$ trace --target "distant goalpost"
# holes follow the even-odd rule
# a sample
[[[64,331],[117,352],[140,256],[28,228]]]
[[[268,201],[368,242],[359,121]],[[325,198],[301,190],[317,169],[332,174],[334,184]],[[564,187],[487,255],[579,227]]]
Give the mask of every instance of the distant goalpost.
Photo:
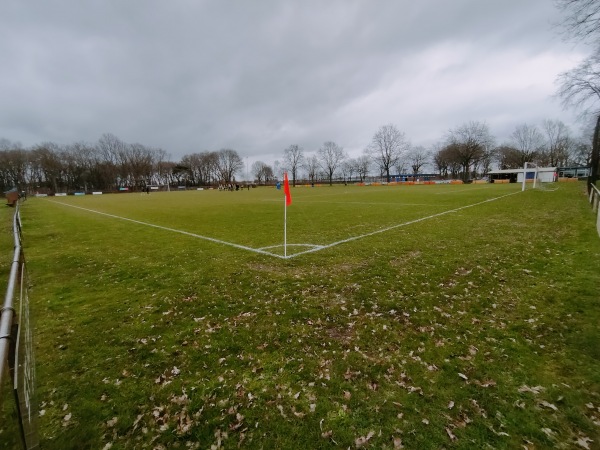
[[[558,189],[558,187],[551,187],[556,180],[555,168],[540,168],[537,164],[530,162],[525,162],[523,170],[522,191],[525,191],[528,183],[531,183],[531,188],[547,191],[554,191]]]

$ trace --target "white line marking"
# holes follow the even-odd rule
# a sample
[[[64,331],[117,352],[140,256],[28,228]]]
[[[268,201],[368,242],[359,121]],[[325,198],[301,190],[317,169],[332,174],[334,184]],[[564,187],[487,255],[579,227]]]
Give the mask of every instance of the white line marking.
[[[288,243],[286,247],[311,247],[317,249],[323,248],[323,246],[322,245],[312,244],[292,244]],[[270,246],[266,247],[262,247],[258,250],[263,250],[277,248],[281,248],[285,246],[283,244],[279,244],[277,245]]]
[[[395,225],[368,233],[361,235],[352,237],[329,244],[324,245],[317,249],[311,249],[288,256],[283,259],[289,259],[301,255],[314,252],[320,250],[330,248],[345,243],[382,233],[398,228],[406,226],[430,219],[476,206],[497,200],[502,198],[520,193],[522,191],[518,191],[498,197],[486,200],[439,213],[400,224]]]
[[[279,258],[284,259],[284,256],[275,254],[270,252],[241,245],[193,233],[162,226],[136,220],[99,211],[69,204],[58,201],[52,201],[55,203],[86,211],[95,213],[106,216],[139,224],[155,228],[178,233],[197,238],[245,250],[261,254],[272,256]]]
[[[276,245],[257,249],[193,233],[153,224],[82,207],[69,204],[54,200],[51,201],[58,204],[110,217],[159,229],[173,232],[244,250],[275,257],[281,259],[290,259],[304,254],[311,253],[330,248],[353,241],[417,223],[430,219],[438,217],[494,201],[510,196],[521,193],[521,191],[516,191],[502,196],[489,199],[472,204],[456,208],[424,217],[388,227],[364,234],[348,238],[328,244],[321,245],[305,244],[288,244],[288,246],[309,246],[313,248],[287,256],[280,255],[266,251],[266,249],[283,247],[283,245]]]
[[[481,187],[464,189],[464,190],[457,188],[443,192],[434,193],[434,195],[443,195],[461,193],[466,193],[471,192],[477,190],[488,189],[492,189],[491,185],[487,185],[489,186],[483,186]]]
[[[360,205],[374,205],[376,206],[381,205],[404,206],[430,206],[437,207],[444,206],[437,203],[414,203],[392,202],[360,202],[356,201],[346,202],[337,202],[314,200],[310,200],[300,199],[299,202],[303,204],[318,203],[337,204]]]

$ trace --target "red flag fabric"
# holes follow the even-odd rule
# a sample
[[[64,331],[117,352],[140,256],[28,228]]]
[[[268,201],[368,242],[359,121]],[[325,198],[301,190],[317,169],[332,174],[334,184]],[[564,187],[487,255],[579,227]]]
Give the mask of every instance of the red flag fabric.
[[[292,202],[292,200],[289,185],[288,177],[287,172],[284,172],[284,191],[286,199],[285,200],[286,206],[289,206]]]

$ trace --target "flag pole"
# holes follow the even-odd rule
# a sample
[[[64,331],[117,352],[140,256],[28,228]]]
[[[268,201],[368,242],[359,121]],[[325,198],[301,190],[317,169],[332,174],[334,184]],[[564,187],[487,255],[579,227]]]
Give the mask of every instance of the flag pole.
[[[287,258],[287,200],[285,196],[284,197],[284,258]]]
[[[291,202],[291,195],[289,187],[289,183],[288,179],[287,172],[284,172],[284,191],[285,195],[284,212],[284,258],[287,258],[287,207]]]

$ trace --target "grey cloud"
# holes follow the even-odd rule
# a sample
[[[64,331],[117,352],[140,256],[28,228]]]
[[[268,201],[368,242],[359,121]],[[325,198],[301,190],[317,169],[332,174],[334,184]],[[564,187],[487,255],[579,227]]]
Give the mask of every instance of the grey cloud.
[[[557,102],[547,102],[554,89],[547,83],[568,65],[559,57],[570,50],[550,27],[558,13],[547,0],[469,0],[417,2],[371,1],[294,2],[290,1],[212,1],[136,2],[108,1],[80,2],[69,0],[30,3],[10,0],[0,7],[0,57],[10,69],[0,73],[0,136],[29,145],[49,140],[64,144],[80,140],[94,141],[108,131],[125,140],[164,148],[176,158],[193,151],[231,147],[246,155],[276,155],[293,142],[312,152],[325,140],[334,140],[350,151],[359,152],[379,126],[392,121],[414,142],[427,145],[443,137],[447,129],[469,120],[487,120],[493,132],[508,129],[523,120],[533,123],[548,116],[570,122],[573,116],[562,112]],[[528,59],[534,60],[545,52],[556,56],[538,76],[546,91],[526,90],[536,78],[519,70]],[[516,71],[520,76],[499,87],[496,78],[508,79]],[[531,93],[530,106],[523,106],[524,91]]]

